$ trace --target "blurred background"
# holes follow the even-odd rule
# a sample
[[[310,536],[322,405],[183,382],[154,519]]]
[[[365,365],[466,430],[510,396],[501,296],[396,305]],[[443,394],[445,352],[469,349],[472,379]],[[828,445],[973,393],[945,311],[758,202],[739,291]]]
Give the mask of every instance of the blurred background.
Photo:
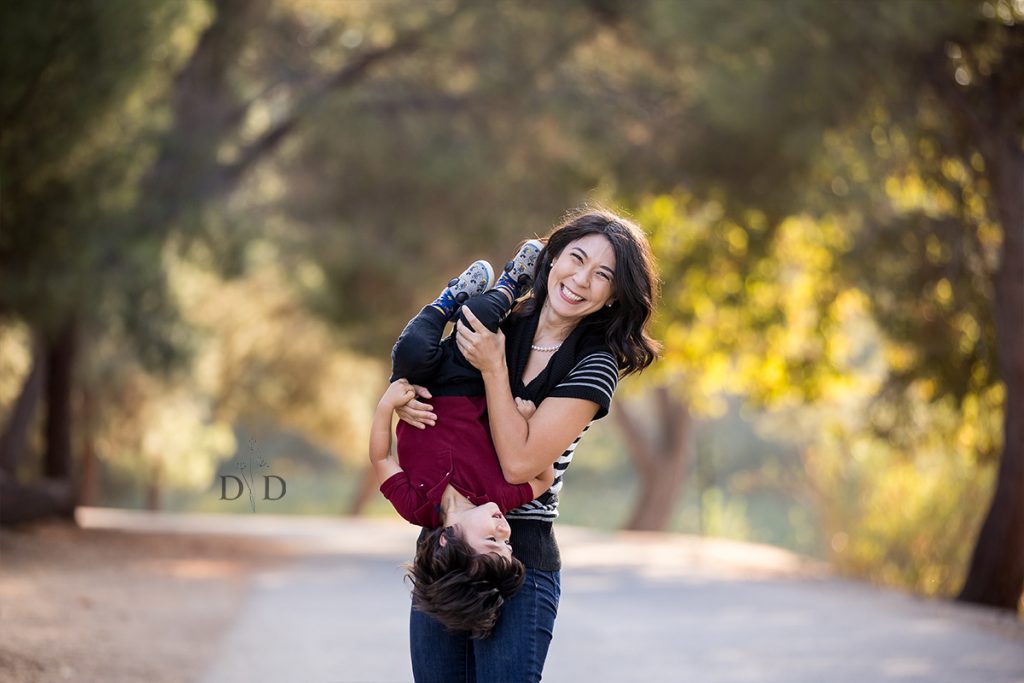
[[[843,575],[1017,611],[1024,572],[1024,6],[1022,0],[777,1],[559,0],[542,3],[387,0],[35,0],[5,3],[0,23],[2,150],[0,249],[0,512],[4,525],[69,515],[77,505],[252,514],[249,496],[222,501],[222,475],[254,478],[257,513],[395,516],[366,470],[370,414],[388,378],[390,346],[405,322],[471,259],[503,263],[522,238],[544,235],[567,210],[589,203],[623,212],[649,232],[664,286],[654,333],[665,349],[659,364],[620,385],[614,411],[585,437],[563,493],[561,522],[601,528],[670,531],[768,543],[831,563]],[[261,500],[263,473],[285,479],[288,493],[276,501]]]

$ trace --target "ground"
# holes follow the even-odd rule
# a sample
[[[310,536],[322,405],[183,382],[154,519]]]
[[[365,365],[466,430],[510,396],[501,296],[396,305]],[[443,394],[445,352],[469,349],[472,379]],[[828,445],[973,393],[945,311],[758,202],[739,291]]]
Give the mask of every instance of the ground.
[[[160,683],[195,680],[216,653],[222,634],[229,628],[245,598],[250,575],[284,563],[288,551],[246,538],[205,535],[191,536],[102,529],[82,529],[70,522],[50,522],[14,530],[0,531],[0,680],[23,683],[59,681],[144,681]]]
[[[411,680],[407,644],[408,588],[401,579],[417,530],[401,521],[243,515],[181,515],[86,509],[77,514],[82,528],[52,523],[0,535],[0,680],[53,681],[248,683],[271,681],[374,683]],[[824,567],[774,547],[663,534],[613,534],[563,526],[558,531],[563,553],[562,597],[544,680],[730,683],[958,682],[1024,683],[1024,625],[1017,617],[996,611],[919,598],[831,576]]]

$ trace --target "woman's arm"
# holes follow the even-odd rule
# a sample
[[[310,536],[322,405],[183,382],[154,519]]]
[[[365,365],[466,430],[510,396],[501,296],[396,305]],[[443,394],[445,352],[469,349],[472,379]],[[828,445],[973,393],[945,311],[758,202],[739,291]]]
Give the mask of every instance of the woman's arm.
[[[539,475],[530,479],[528,483],[531,487],[533,499],[537,499],[543,494],[550,489],[554,482],[555,476],[554,465],[550,465]]]
[[[544,493],[553,485],[555,477],[554,465],[550,465],[541,472],[541,473],[530,479],[529,484],[531,488],[534,500]],[[516,397],[514,400],[518,413],[528,422],[532,418],[537,409],[533,402]]]
[[[528,482],[552,464],[583,430],[596,414],[599,406],[592,401],[573,398],[547,398],[529,420],[524,419],[517,408],[510,386],[505,356],[503,332],[491,333],[481,324],[474,325],[472,331],[459,321],[457,325],[456,342],[466,359],[481,371],[484,380],[490,428],[504,476],[508,482],[515,484]],[[472,312],[464,309],[469,324],[476,322]]]

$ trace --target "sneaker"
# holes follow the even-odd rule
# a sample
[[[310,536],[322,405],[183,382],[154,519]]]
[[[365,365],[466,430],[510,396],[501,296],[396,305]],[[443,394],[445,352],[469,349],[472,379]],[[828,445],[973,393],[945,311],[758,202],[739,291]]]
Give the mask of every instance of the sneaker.
[[[513,257],[505,266],[504,270],[494,287],[504,289],[513,302],[519,298],[522,289],[531,285],[536,271],[538,256],[544,245],[540,240],[533,239],[523,243]]]
[[[491,265],[485,260],[478,260],[473,263],[461,274],[450,281],[432,305],[442,312],[445,317],[450,320],[459,306],[470,298],[481,294],[488,290],[494,280],[494,271]]]
[[[545,245],[540,240],[532,239],[523,243],[510,261],[504,266],[504,273],[516,284],[522,286],[531,286],[536,270],[538,256]]]
[[[494,280],[494,269],[487,260],[477,260],[468,267],[462,274],[448,282],[447,287],[457,304],[462,304],[470,298],[482,294],[492,287]]]

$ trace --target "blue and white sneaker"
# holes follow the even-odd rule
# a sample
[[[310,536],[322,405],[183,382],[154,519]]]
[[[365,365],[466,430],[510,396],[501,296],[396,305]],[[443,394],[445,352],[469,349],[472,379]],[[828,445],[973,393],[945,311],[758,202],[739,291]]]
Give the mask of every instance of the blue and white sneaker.
[[[485,260],[476,260],[463,273],[449,281],[446,287],[432,304],[444,313],[447,319],[451,319],[457,308],[470,298],[482,294],[491,288],[494,278],[494,268]]]
[[[545,244],[539,240],[532,239],[523,243],[510,261],[506,263],[504,270],[495,286],[504,288],[511,294],[513,301],[519,297],[522,289],[531,286],[536,272],[538,257]]]

